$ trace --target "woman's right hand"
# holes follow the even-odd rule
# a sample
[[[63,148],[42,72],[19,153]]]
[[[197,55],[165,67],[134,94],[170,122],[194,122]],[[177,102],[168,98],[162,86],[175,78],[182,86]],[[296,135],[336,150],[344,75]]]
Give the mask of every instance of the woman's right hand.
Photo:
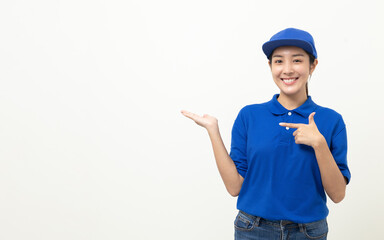
[[[185,116],[193,120],[197,124],[205,128],[209,131],[210,130],[214,130],[218,129],[218,120],[214,117],[207,114],[205,114],[202,116],[183,110],[180,112]]]
[[[218,126],[218,121],[215,117],[205,114],[202,116],[183,110],[180,112],[185,116],[193,120],[197,124],[207,129],[212,145],[214,154],[219,171],[228,192],[233,196],[238,196],[244,179],[238,172],[235,164],[229,155],[221,138]]]

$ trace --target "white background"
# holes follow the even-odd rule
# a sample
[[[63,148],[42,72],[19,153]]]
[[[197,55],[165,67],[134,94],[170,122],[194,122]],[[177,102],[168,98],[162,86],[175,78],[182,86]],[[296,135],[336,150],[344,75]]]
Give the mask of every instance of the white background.
[[[273,82],[261,45],[278,31],[288,27],[302,28],[314,36],[319,56],[319,64],[310,82],[309,93],[317,104],[332,108],[342,114],[347,126],[349,145],[348,159],[352,177],[345,200],[339,204],[329,203],[329,239],[378,239],[381,235],[384,197],[383,188],[383,90],[384,22],[382,1],[289,1],[165,0],[161,1],[69,0],[3,1],[0,7],[0,239],[32,239],[136,239],[233,239],[233,223],[236,213],[236,200],[227,193],[216,168],[208,136],[205,130],[180,114],[180,110],[184,109],[201,114],[207,113],[218,118],[223,139],[229,149],[231,127],[238,112],[244,105],[269,101],[278,90]]]

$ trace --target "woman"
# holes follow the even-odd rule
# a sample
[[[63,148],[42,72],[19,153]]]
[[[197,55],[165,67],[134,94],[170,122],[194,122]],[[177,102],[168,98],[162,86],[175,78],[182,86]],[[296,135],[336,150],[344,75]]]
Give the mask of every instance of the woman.
[[[228,192],[233,196],[238,196],[237,207],[239,211],[235,221],[235,239],[326,239],[328,233],[326,195],[335,203],[342,201],[345,195],[346,187],[350,179],[350,173],[347,164],[347,138],[345,125],[341,115],[334,110],[317,105],[308,94],[307,82],[318,64],[316,48],[312,36],[307,32],[298,29],[288,28],[277,33],[262,47],[267,58],[274,82],[280,90],[280,94],[275,94],[271,100],[265,103],[248,105],[241,109],[233,125],[231,148],[229,156],[221,139],[217,119],[208,115],[201,116],[182,110],[183,115],[192,119],[199,125],[207,129],[212,145],[218,169]]]

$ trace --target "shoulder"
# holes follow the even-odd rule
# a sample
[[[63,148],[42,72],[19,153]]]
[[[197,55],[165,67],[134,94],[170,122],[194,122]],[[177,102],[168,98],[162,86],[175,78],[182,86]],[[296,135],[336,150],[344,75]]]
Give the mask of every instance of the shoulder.
[[[247,105],[242,108],[241,107],[240,113],[243,114],[249,114],[256,111],[257,112],[263,110],[264,110],[265,106],[262,105],[264,104],[249,104],[251,105]]]
[[[344,120],[341,114],[333,109],[329,108],[330,107],[325,107],[318,105],[315,111],[316,113],[314,117],[316,124],[324,129],[326,129],[332,133],[332,134],[336,134],[342,130],[346,127]]]
[[[322,107],[324,106],[317,105],[315,112],[318,113],[327,118],[329,118],[333,120],[338,120],[342,119],[342,115],[338,112],[333,109],[326,107]]]
[[[235,123],[241,123],[245,125],[243,126],[248,126],[253,123],[255,123],[264,119],[268,116],[269,112],[267,105],[268,101],[263,103],[257,103],[245,105],[245,106],[241,108],[239,112],[235,121]]]
[[[267,105],[270,102],[264,102],[262,103],[255,103],[246,105],[243,107],[241,109],[239,113],[240,114],[245,114],[245,115],[253,113],[259,113],[263,111],[268,110]]]

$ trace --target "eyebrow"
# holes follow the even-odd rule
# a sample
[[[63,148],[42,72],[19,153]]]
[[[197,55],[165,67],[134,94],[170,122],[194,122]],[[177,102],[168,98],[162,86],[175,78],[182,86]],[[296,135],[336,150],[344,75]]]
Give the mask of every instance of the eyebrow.
[[[300,56],[304,57],[304,54],[295,54],[291,56],[296,57]],[[277,57],[284,57],[281,55],[273,55],[272,58]]]

